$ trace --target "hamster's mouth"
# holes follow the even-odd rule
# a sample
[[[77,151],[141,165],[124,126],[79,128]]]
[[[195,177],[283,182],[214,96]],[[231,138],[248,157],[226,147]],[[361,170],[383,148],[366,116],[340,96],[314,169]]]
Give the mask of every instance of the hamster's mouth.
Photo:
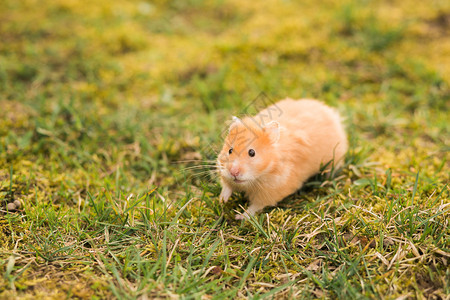
[[[247,180],[243,180],[233,179],[233,182],[236,183],[243,183]]]

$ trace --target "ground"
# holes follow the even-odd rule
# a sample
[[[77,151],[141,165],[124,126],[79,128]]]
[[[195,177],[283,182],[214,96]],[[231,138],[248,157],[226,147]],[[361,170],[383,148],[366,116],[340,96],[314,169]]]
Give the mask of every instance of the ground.
[[[450,291],[449,189],[450,23],[450,2],[446,1],[246,1],[147,1],[2,0],[0,8],[0,298],[40,299],[45,298],[240,298],[415,298],[448,299]],[[316,97],[337,108],[344,115],[350,146],[343,169],[333,177],[323,173],[311,179],[301,191],[248,221],[234,221],[234,213],[248,205],[244,196],[236,194],[224,207],[218,201],[220,187],[212,167],[229,117],[253,112],[271,101],[284,98]],[[21,206],[9,212],[7,204],[15,201]]]

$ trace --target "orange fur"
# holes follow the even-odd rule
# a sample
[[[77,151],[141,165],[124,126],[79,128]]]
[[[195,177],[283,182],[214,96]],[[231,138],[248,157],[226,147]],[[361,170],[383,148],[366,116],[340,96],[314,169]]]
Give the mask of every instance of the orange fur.
[[[227,202],[233,191],[244,191],[248,197],[250,202],[248,213],[253,214],[267,206],[273,206],[287,196],[298,190],[308,178],[319,172],[321,166],[333,160],[335,167],[340,165],[348,147],[347,139],[339,115],[335,110],[316,100],[299,100],[285,99],[262,111],[254,117],[247,117],[242,120],[236,120],[231,124],[229,132],[218,158],[222,188],[220,200]],[[256,152],[252,158],[249,153],[250,148]],[[237,220],[249,215],[236,215]],[[232,153],[228,154],[231,147]]]

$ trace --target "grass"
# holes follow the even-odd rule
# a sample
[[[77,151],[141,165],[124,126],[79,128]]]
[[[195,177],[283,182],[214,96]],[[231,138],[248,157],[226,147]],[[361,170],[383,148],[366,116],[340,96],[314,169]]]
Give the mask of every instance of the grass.
[[[445,299],[450,295],[449,168],[450,39],[449,30],[450,7],[447,1],[422,2],[412,1],[318,1],[243,3],[236,1],[114,1],[1,1],[0,6],[0,270],[0,298],[185,298],[422,298]],[[297,193],[245,223],[232,220],[235,212],[248,204],[242,195],[236,195],[224,206],[217,203],[220,187],[207,165],[214,160],[229,116],[256,111],[271,101],[287,97],[315,97],[337,107],[345,118],[351,146],[344,167],[334,178],[322,173],[313,178]],[[18,199],[23,204],[17,212],[7,211],[6,204]]]

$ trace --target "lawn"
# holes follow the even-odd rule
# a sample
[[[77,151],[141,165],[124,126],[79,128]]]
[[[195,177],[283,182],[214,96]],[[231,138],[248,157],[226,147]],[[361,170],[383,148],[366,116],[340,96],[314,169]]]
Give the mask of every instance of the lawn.
[[[450,2],[445,0],[427,1],[223,1],[177,0],[171,1],[1,0],[0,5],[0,273],[0,299],[87,298],[96,299],[209,298],[299,298],[448,299],[450,292],[450,160]],[[333,178],[326,173],[311,178],[303,189],[248,221],[234,221],[234,214],[249,205],[243,195],[236,194],[225,206],[218,202],[220,187],[212,167],[231,116],[252,113],[284,97],[317,98],[338,109],[344,118],[350,144],[344,166]]]

